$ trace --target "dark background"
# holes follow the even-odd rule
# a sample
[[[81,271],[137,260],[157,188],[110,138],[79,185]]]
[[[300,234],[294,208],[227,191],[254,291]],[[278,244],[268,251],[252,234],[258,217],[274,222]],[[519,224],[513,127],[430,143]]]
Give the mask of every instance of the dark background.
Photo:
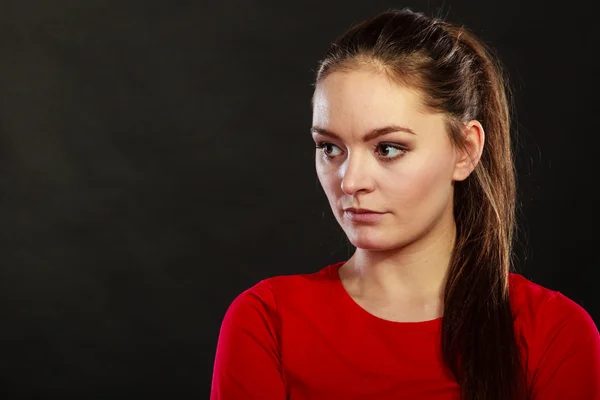
[[[56,0],[52,2],[0,1],[0,196],[1,252],[0,273],[0,377],[2,398],[98,398],[163,395],[173,398],[207,398],[219,326],[227,307],[237,294],[264,278],[282,274],[314,272],[349,255],[349,249],[318,184],[314,168],[314,148],[310,136],[312,80],[316,66],[331,40],[352,24],[388,8],[406,6],[468,26],[498,52],[510,75],[515,97],[519,186],[522,205],[519,269],[529,279],[563,293],[585,307],[598,325],[600,306],[596,292],[598,206],[598,64],[593,61],[600,46],[593,1],[577,1],[553,9],[547,2],[413,1],[250,2]]]

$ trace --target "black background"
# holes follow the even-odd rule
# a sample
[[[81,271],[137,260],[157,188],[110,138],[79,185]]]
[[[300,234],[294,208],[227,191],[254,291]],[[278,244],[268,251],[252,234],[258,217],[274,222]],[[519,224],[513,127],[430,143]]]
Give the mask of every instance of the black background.
[[[208,398],[218,328],[228,306],[237,294],[260,280],[273,275],[314,272],[331,262],[347,259],[350,249],[330,210],[314,172],[314,148],[310,135],[312,82],[315,68],[331,40],[351,25],[388,8],[410,7],[469,27],[497,51],[510,76],[515,98],[519,187],[523,209],[520,232],[519,269],[529,279],[563,293],[585,307],[598,324],[600,307],[596,291],[598,204],[598,64],[593,61],[600,46],[592,0],[553,8],[546,2],[415,1],[245,2],[56,0],[52,2],[0,1],[0,149],[1,297],[0,362],[3,398],[107,398],[157,394],[180,398]]]

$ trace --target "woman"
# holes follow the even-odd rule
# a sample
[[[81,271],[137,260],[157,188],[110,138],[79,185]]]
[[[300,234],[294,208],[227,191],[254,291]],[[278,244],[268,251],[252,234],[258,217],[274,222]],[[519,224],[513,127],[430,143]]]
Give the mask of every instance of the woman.
[[[313,138],[316,144],[316,171],[336,218],[356,250],[350,259],[326,267],[316,273],[267,278],[238,296],[228,309],[221,327],[214,368],[211,400],[386,399],[600,399],[600,335],[588,312],[562,294],[537,285],[510,271],[515,215],[515,178],[509,134],[509,111],[501,70],[483,44],[467,30],[408,10],[385,12],[352,28],[334,43],[318,69],[313,100]]]

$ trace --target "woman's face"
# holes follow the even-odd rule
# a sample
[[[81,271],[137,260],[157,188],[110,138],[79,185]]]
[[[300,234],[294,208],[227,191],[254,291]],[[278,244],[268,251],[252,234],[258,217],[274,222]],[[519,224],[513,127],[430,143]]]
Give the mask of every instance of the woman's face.
[[[453,187],[456,171],[457,157],[446,131],[443,115],[425,111],[419,93],[392,82],[384,75],[366,70],[355,70],[350,72],[334,72],[317,84],[314,99],[312,135],[317,146],[315,161],[318,177],[337,220],[354,246],[370,250],[388,250],[407,245],[453,221],[452,208]],[[373,210],[379,214],[359,214],[346,210],[350,208]]]

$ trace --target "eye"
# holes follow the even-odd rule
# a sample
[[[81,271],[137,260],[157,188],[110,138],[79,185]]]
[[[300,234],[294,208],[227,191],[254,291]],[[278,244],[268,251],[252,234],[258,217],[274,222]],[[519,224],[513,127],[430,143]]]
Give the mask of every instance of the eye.
[[[401,157],[405,154],[407,150],[402,145],[389,143],[380,143],[374,146],[375,151],[378,155],[383,161],[392,161]],[[331,159],[335,157],[340,155],[342,151],[339,147],[331,143],[327,142],[319,142],[316,144],[316,148],[321,150],[323,157],[327,159]]]
[[[380,143],[375,146],[377,151],[381,157],[387,160],[392,160],[397,158],[403,155],[407,151],[402,146],[386,143]]]
[[[328,157],[329,158],[334,157],[340,154],[340,153],[335,154],[335,149],[339,150],[337,151],[341,151],[338,147],[331,143],[325,142],[319,142],[316,144],[316,148],[321,150],[324,156]]]

